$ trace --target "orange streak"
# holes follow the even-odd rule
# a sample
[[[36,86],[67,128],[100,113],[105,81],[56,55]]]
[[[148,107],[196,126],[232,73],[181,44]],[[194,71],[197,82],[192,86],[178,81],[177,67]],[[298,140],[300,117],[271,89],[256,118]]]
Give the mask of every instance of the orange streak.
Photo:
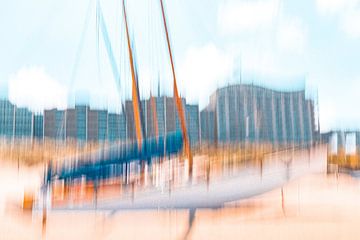
[[[133,109],[134,117],[136,132],[136,134],[139,150],[141,149],[143,135],[142,137],[141,121],[140,112],[140,107],[139,98],[137,90],[137,84],[135,78],[135,73],[133,59],[133,55],[131,47],[129,33],[128,28],[126,11],[125,6],[125,0],[123,0],[123,10],[125,23],[127,40],[128,49],[129,53],[132,82],[132,89]]]
[[[169,36],[166,21],[164,9],[162,0],[160,0],[162,15],[166,37],[170,59],[172,71],[173,78],[174,92],[175,101],[177,108],[178,115],[179,115],[182,132],[184,143],[185,150],[187,154],[189,161],[189,173],[190,177],[192,176],[192,172],[193,162],[191,150],[188,137],[185,118],[185,115],[182,103],[178,93],[178,90],[176,80],[176,76],[174,66],[172,53],[171,49]]]

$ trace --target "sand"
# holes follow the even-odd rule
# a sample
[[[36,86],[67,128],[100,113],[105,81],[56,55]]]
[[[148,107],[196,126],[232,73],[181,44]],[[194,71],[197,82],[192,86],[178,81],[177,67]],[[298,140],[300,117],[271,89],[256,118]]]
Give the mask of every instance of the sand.
[[[283,187],[283,199],[280,188],[249,199],[227,204],[223,209],[198,209],[195,213],[194,222],[188,234],[188,239],[348,239],[359,239],[360,231],[360,181],[344,174],[337,176],[333,174],[317,173],[319,174],[310,174],[291,181]],[[49,211],[46,230],[42,236],[41,213],[22,211],[16,201],[20,201],[23,187],[29,186],[33,187],[38,185],[41,178],[39,169],[23,169],[21,174],[17,175],[17,169],[10,166],[3,166],[0,171],[0,198],[3,204],[0,213],[0,239],[124,239],[183,239],[188,230],[189,222],[189,210],[148,210],[108,212],[90,211]]]

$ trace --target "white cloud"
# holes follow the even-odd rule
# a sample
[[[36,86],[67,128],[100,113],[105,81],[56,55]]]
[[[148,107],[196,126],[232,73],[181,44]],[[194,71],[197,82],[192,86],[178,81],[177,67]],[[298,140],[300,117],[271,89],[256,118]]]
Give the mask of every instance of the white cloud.
[[[286,14],[279,0],[242,0],[238,1],[230,0],[222,4],[218,13],[218,22],[220,31],[233,35],[227,39],[226,45],[227,53],[232,55],[234,59],[241,59],[241,67],[243,73],[248,73],[250,78],[256,78],[260,75],[266,76],[269,74],[275,76],[297,76],[303,76],[308,38],[307,32],[307,28],[300,17]],[[240,36],[235,34],[241,33]]]
[[[290,19],[287,19],[283,21],[279,24],[279,26],[277,34],[277,40],[279,48],[286,51],[291,53],[302,54],[304,51],[306,45],[307,39],[306,29],[299,18],[294,18]]]
[[[51,107],[65,108],[67,104],[67,88],[62,85],[46,73],[43,67],[37,67],[26,67],[21,69],[14,75],[10,76],[9,83],[9,97],[10,101],[11,101],[19,106],[28,107],[33,110],[37,111],[42,110],[45,108],[53,108]]]
[[[317,8],[320,13],[325,15],[326,14],[334,14],[344,7],[346,1],[342,0],[317,0],[316,3]]]
[[[237,1],[233,0],[220,5],[218,15],[218,24],[220,31],[226,34],[231,34],[238,33],[244,31],[252,31],[258,28],[264,28],[270,26],[277,15],[279,6],[279,0],[247,0]]]
[[[256,50],[254,51],[253,49],[242,52],[241,56],[242,58],[241,65],[244,71],[247,71],[252,73],[263,74],[278,74],[279,72],[279,65],[275,58],[275,54],[273,51],[261,50]]]
[[[360,28],[359,24],[360,20],[360,0],[317,0],[317,9],[320,14],[330,16],[337,17],[338,23],[340,28],[348,37],[353,38],[360,38]]]
[[[340,24],[341,29],[350,37],[353,38],[360,38],[360,24],[359,26],[360,20],[360,8],[356,9],[347,11],[347,14],[342,17]]]
[[[355,7],[359,0],[316,0],[316,5],[319,12],[324,15],[331,15],[338,14],[342,12],[347,10],[347,9]]]
[[[215,46],[212,42],[197,48],[191,48],[186,52],[184,61],[179,68],[179,84],[182,89],[185,89],[186,96],[189,102],[199,102],[200,108],[205,106],[208,101],[208,94],[213,92],[216,88],[219,81],[223,81],[231,76],[233,69],[233,59]],[[186,90],[183,86],[186,86]]]
[[[360,87],[360,77],[351,77],[346,79],[347,84],[336,84],[337,77],[329,75],[326,81],[320,82],[318,83],[319,95],[319,106],[321,126],[321,130],[325,131],[333,129],[343,129],[360,128],[360,111],[357,111],[355,106],[358,101],[358,90]],[[317,81],[320,76],[312,76],[317,79],[308,79],[311,81]],[[335,96],[342,96],[340,97],[333,97]],[[329,82],[334,84],[328,84]]]

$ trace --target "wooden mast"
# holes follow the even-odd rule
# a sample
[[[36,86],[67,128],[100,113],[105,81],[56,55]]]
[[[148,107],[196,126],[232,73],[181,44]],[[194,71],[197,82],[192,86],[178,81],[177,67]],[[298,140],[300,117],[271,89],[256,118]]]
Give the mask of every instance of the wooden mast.
[[[130,62],[131,73],[132,79],[132,88],[133,110],[135,125],[136,135],[138,146],[139,151],[141,150],[142,140],[143,139],[142,132],[141,120],[140,111],[140,100],[137,85],[135,74],[135,71],[133,58],[133,54],[130,41],[129,32],[128,28],[126,11],[125,6],[125,0],[123,0],[123,11],[125,24],[128,49]]]
[[[173,80],[174,96],[178,114],[180,121],[182,131],[182,135],[184,140],[184,145],[187,156],[189,160],[189,176],[192,177],[193,160],[192,156],[191,149],[187,132],[186,122],[184,110],[182,102],[180,97],[178,91],[175,72],[173,59],[171,46],[169,36],[166,20],[163,3],[163,0],[160,0],[161,9],[162,13],[162,17],[165,31],[168,49],[169,54],[170,58]]]

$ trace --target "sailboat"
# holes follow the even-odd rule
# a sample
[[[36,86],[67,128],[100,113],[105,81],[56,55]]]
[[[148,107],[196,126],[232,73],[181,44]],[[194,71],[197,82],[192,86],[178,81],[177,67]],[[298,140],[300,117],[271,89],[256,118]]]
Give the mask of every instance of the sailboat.
[[[113,145],[103,150],[102,154],[92,153],[79,156],[77,162],[56,166],[49,165],[45,185],[52,186],[52,181],[63,181],[71,184],[84,178],[88,181],[93,183],[94,192],[97,192],[100,181],[112,177],[122,177],[128,174],[128,164],[155,158],[161,158],[166,155],[175,157],[184,151],[187,157],[188,181],[178,188],[172,188],[170,184],[164,193],[164,188],[155,187],[139,193],[134,198],[134,190],[132,197],[124,196],[116,197],[109,200],[100,202],[96,201],[96,204],[84,202],[78,205],[53,206],[53,209],[102,209],[106,210],[133,209],[185,208],[189,209],[200,208],[215,208],[223,206],[226,202],[230,202],[260,194],[283,185],[291,177],[295,177],[302,173],[291,169],[283,164],[264,166],[259,172],[257,167],[252,167],[240,170],[229,176],[223,176],[211,182],[193,182],[193,159],[187,129],[184,108],[178,91],[176,75],[163,1],[159,0],[171,66],[173,81],[174,99],[181,127],[181,133],[177,132],[151,138],[146,137],[141,118],[141,107],[137,77],[129,31],[125,0],[122,3],[130,65],[132,94],[133,116],[135,127],[136,143],[124,143],[125,146]],[[141,175],[146,171],[142,168]]]

